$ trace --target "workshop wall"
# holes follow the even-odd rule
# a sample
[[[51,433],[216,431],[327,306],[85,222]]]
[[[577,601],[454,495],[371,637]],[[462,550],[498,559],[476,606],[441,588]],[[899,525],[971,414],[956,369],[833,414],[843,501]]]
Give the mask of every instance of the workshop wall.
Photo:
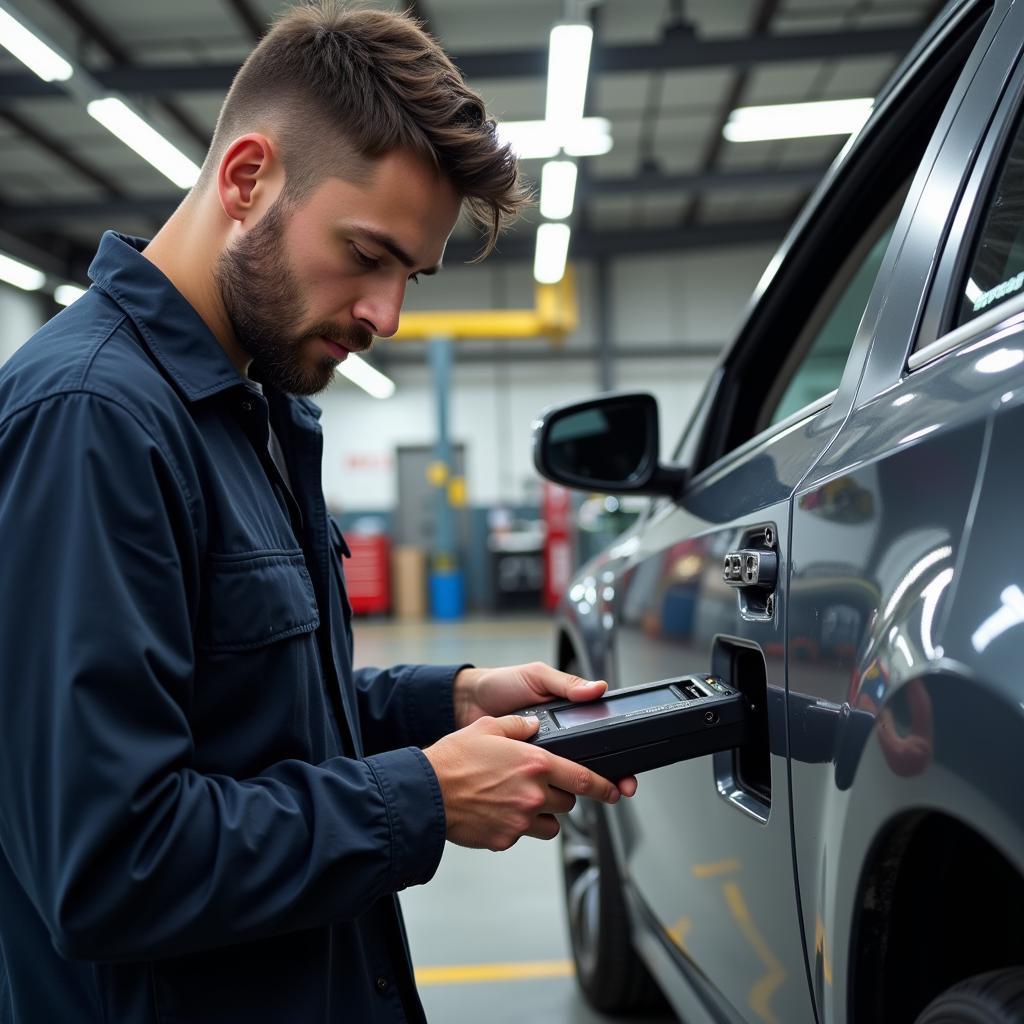
[[[43,306],[38,296],[0,283],[0,365],[45,322]]]
[[[709,350],[721,348],[734,334],[751,293],[772,254],[773,246],[758,246],[620,259],[610,265],[609,342],[617,354],[613,366],[613,387],[649,390],[660,400],[663,456],[670,455],[716,360]],[[511,342],[457,342],[450,411],[452,440],[466,444],[468,500],[475,505],[531,503],[540,487],[532,465],[530,423],[544,407],[600,392],[602,379],[596,358],[551,358],[552,343],[542,339]],[[435,403],[424,343],[377,342],[397,391],[389,400],[375,400],[342,378],[316,400],[324,407],[324,491],[331,505],[346,512],[389,508],[397,501],[393,450],[400,445],[430,445],[435,437]],[[528,264],[505,264],[497,267],[448,268],[439,278],[410,287],[409,308],[503,308],[532,305],[533,284]],[[594,349],[599,338],[594,268],[585,264],[577,268],[581,327],[558,347],[568,352]],[[459,353],[477,355],[486,349],[488,362],[459,362]],[[640,354],[630,359],[631,346]]]

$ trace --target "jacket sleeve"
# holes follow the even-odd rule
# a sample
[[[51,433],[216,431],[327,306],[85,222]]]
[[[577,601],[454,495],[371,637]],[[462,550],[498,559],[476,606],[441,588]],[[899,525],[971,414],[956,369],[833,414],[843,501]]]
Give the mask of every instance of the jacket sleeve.
[[[78,392],[49,398],[0,422],[0,608],[0,711],[4,746],[0,769],[0,848],[50,932],[55,948],[66,957],[102,961],[136,960],[175,955],[356,917],[382,896],[431,878],[444,848],[445,818],[437,779],[422,752],[407,746],[359,761],[338,757],[319,765],[284,760],[245,780],[197,772],[189,717],[199,565],[195,486],[162,444],[117,397]]]
[[[407,745],[425,747],[455,729],[453,698],[453,685],[456,674],[468,664],[445,666],[415,665],[398,665],[389,669],[363,668],[355,671],[354,676],[362,738],[366,750],[371,753]]]

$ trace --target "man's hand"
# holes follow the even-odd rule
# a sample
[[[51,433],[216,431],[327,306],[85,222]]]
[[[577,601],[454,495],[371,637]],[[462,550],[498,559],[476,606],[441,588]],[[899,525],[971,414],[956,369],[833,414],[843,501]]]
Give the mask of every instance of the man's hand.
[[[457,673],[453,688],[456,728],[461,729],[486,716],[504,716],[523,708],[557,699],[566,699],[578,702],[594,700],[604,695],[608,688],[605,680],[589,681],[577,676],[557,670],[541,662],[497,668],[466,668]],[[624,796],[632,797],[637,790],[636,778],[631,776],[618,781],[618,788]]]
[[[424,751],[439,779],[447,820],[447,838],[458,845],[500,851],[508,849],[524,835],[550,840],[558,834],[559,824],[554,816],[572,810],[578,794],[614,804],[620,797],[620,790],[606,779],[577,764],[524,741],[536,732],[538,721],[511,715],[499,718],[485,717],[443,738]]]
[[[454,681],[454,697],[456,728],[462,728],[485,716],[499,716],[512,713],[522,708],[549,701],[556,698],[577,701],[588,701],[602,696],[608,688],[605,681],[587,681],[577,676],[559,671],[541,662],[498,668],[470,668],[461,670]]]

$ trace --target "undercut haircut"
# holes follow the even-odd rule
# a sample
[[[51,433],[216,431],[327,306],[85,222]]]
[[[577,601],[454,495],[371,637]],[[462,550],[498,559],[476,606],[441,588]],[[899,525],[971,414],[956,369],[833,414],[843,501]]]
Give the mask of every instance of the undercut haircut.
[[[503,227],[528,201],[512,148],[498,140],[495,119],[488,117],[481,97],[466,86],[461,74],[437,43],[408,15],[351,7],[327,0],[285,11],[240,68],[224,102],[197,187],[208,187],[230,142],[249,131],[267,132],[277,143],[287,179],[282,198],[298,206],[329,176],[364,184],[372,174],[372,161],[399,149],[413,152],[433,165],[462,198],[467,214],[485,237],[478,261],[492,251]]]

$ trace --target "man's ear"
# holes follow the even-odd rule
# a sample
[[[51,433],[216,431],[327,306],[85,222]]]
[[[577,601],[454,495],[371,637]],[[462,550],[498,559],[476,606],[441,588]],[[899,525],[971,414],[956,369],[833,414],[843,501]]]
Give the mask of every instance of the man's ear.
[[[243,221],[259,210],[266,208],[275,196],[281,169],[274,144],[264,135],[257,133],[249,133],[234,140],[225,152],[219,164],[217,182],[219,199],[226,214],[235,221]]]

